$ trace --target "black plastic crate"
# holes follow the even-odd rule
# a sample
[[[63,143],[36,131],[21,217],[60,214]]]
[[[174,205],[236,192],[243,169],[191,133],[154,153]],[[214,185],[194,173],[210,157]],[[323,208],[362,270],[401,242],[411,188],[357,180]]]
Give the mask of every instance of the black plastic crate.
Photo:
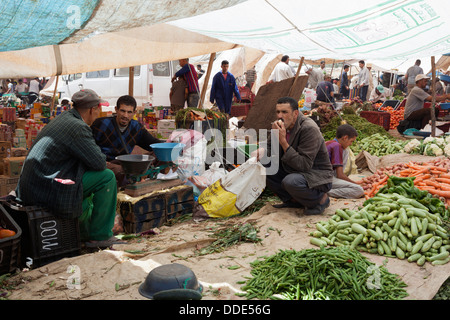
[[[23,267],[39,267],[66,257],[78,256],[81,252],[80,232],[78,219],[63,219],[54,215],[45,208],[38,206],[24,206],[18,203],[12,198],[8,196],[7,200],[0,201],[5,209],[16,222],[22,230],[22,237],[19,264]]]
[[[22,231],[19,226],[7,212],[4,207],[0,203],[0,227],[14,231],[16,234],[13,236],[2,239],[0,239],[0,275],[13,272],[18,265],[20,246]]]
[[[392,107],[395,111],[400,105],[401,101],[397,100],[385,100],[381,106],[380,108],[387,107]]]

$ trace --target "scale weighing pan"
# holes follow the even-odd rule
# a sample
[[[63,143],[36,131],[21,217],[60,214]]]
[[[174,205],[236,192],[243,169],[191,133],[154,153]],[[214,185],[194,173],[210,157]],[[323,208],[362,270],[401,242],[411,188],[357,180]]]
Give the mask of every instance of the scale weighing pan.
[[[121,155],[115,158],[120,161],[123,169],[126,174],[135,175],[140,175],[146,173],[151,164],[155,159],[155,157],[149,155],[131,154]]]
[[[158,160],[161,161],[172,162],[177,160],[186,144],[178,143],[157,143],[155,144],[151,144],[150,146],[154,152]]]

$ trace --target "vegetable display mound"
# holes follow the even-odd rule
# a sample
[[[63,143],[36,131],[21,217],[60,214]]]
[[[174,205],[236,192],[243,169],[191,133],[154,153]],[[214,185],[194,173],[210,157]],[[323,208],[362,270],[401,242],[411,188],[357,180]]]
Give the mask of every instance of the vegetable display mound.
[[[333,248],[307,249],[299,251],[293,250],[282,250],[276,254],[251,263],[252,269],[251,274],[254,278],[250,278],[242,288],[247,293],[238,295],[245,296],[249,299],[255,298],[261,299],[306,300],[394,300],[405,298],[408,294],[403,288],[407,286],[397,275],[389,273],[384,266],[378,267],[358,252],[347,247],[337,247]]]
[[[368,152],[372,155],[379,156],[379,157],[390,154],[395,154],[402,153],[404,148],[408,141],[397,141],[393,138],[377,133],[367,137],[360,140],[359,143],[352,145],[351,148],[354,153],[358,153],[364,150]]]
[[[445,227],[443,220],[448,218],[449,212],[444,203],[438,198],[433,197],[428,191],[419,189],[413,185],[416,177],[403,177],[389,176],[386,184],[372,197],[366,200],[360,210],[338,209],[330,220],[316,224],[317,231],[312,232],[310,242],[318,246],[348,246],[353,249],[400,259],[406,259],[410,262],[416,262],[420,267],[427,261],[434,265],[446,264],[450,261],[449,252],[450,247],[448,231]]]
[[[357,141],[358,142],[367,137],[369,137],[377,133],[382,136],[390,138],[393,138],[382,126],[376,125],[361,117],[357,115],[345,114],[341,116],[344,121],[348,124],[354,127],[358,133]],[[334,139],[336,135],[336,131],[339,126],[343,124],[340,117],[334,117],[322,130],[322,134],[325,140],[326,141]]]

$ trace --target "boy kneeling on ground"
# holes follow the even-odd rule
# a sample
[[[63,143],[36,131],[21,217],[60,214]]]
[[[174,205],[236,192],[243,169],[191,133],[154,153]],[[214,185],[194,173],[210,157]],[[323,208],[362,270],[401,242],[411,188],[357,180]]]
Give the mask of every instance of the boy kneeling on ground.
[[[334,175],[332,183],[332,188],[328,193],[329,196],[336,198],[343,198],[350,199],[359,198],[364,195],[364,189],[359,185],[362,181],[352,181],[344,172],[349,156],[349,152],[348,149],[352,143],[357,139],[357,132],[352,126],[345,124],[338,127],[336,133],[336,138],[325,143],[329,154],[330,160],[334,170]]]

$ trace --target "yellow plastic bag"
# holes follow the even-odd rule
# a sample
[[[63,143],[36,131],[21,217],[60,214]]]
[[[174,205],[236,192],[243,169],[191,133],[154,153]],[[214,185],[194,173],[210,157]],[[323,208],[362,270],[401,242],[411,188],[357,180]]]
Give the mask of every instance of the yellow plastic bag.
[[[263,191],[266,185],[266,175],[265,168],[253,157],[248,160],[243,164],[212,184],[204,190],[198,199],[198,203],[194,209],[194,216],[205,216],[205,212],[209,217],[216,218],[221,218],[235,215],[243,211],[257,199]]]

